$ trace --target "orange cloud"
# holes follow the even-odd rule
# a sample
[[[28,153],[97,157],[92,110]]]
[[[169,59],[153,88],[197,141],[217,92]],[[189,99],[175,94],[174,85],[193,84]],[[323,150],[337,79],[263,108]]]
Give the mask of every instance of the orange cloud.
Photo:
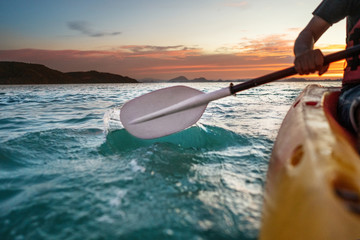
[[[343,50],[347,47],[346,46],[345,44],[334,44],[330,45],[323,45],[317,46],[324,52],[329,52],[329,53]]]
[[[269,56],[292,56],[293,49],[293,40],[287,39],[287,35],[283,34],[284,35],[270,35],[260,39],[243,39],[247,41],[243,41],[236,47],[239,51],[238,55],[250,55],[258,57]]]
[[[176,65],[164,66],[159,66],[144,68],[139,68],[136,70],[150,73],[154,71],[165,73],[168,73],[177,71],[196,72],[237,72],[253,70],[262,71],[271,71],[275,69],[279,69],[288,67],[290,65],[286,64],[278,63],[280,64],[272,64],[252,65],[217,65],[213,64],[205,65],[184,65],[180,66]]]
[[[167,60],[175,59],[184,58],[188,56],[195,56],[201,54],[201,49],[197,48],[193,48],[184,46],[185,45],[165,46],[140,45],[125,45],[127,46],[122,46],[118,48],[118,52],[125,57],[131,57],[135,58],[139,57],[150,58],[169,59]]]
[[[119,74],[129,76],[137,79],[148,78],[168,79],[183,75],[189,78],[202,77],[209,79],[238,79],[253,78],[278,70],[292,66],[293,59],[292,46],[292,40],[287,40],[286,35],[273,35],[267,36],[262,39],[249,39],[231,47],[223,48],[217,52],[212,54],[205,54],[201,48],[192,47],[188,47],[184,45],[162,46],[142,45],[128,45],[105,51],[54,50],[23,49],[19,50],[0,50],[0,60],[5,61],[16,61],[29,62],[43,64],[51,68],[65,72],[76,71],[85,71],[94,70]],[[328,72],[324,77],[342,77],[343,62],[337,62],[332,64]],[[335,51],[342,46],[322,46],[325,51]],[[311,75],[312,79],[317,75]]]

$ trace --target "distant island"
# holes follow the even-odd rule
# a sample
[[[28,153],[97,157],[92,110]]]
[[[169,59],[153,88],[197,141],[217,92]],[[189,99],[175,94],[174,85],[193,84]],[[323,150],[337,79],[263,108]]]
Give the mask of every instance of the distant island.
[[[151,79],[150,78],[139,80],[141,82],[161,82],[180,83],[186,83],[205,82],[244,82],[251,79],[245,79],[225,80],[220,79],[216,80],[209,80],[203,77],[196,78],[192,79],[189,79],[184,76],[180,76],[169,80]],[[333,81],[331,82],[337,81],[341,81],[341,79],[314,79],[298,78],[295,77],[291,78],[279,79],[278,82],[310,82],[329,81]]]
[[[79,72],[71,72],[65,73],[55,70],[49,68],[43,65],[37,64],[26,63],[18,62],[0,62],[0,84],[4,85],[5,84],[76,84],[99,83],[138,83],[138,81],[129,77],[108,73],[104,73],[95,71]]]
[[[41,64],[37,64],[18,62],[0,62],[0,85],[11,84],[84,84],[107,83],[147,83],[158,82],[181,83],[208,82],[243,82],[250,79],[221,80],[223,79],[213,80],[209,80],[203,77],[195,78],[191,80],[183,76],[176,77],[169,80],[162,80],[149,78],[138,80],[125,76],[114,74],[94,71],[78,72],[69,72],[65,73],[51,69]],[[334,80],[330,79],[319,79],[291,78],[279,80],[279,82],[302,82],[325,81],[341,81],[341,79]]]
[[[180,76],[169,80],[168,82],[217,82],[214,80],[207,80],[206,78],[202,77],[196,78],[192,80],[190,80],[183,76]]]

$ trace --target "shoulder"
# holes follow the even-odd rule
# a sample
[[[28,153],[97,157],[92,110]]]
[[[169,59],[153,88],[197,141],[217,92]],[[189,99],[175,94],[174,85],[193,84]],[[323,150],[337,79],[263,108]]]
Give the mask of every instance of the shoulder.
[[[351,15],[351,11],[353,11],[354,7],[355,4],[359,4],[360,2],[359,0],[323,0],[318,7],[314,10],[313,15],[318,16],[325,20],[326,21],[331,24],[333,24],[341,20],[350,15]]]
[[[349,6],[348,12],[349,10],[349,15],[352,16],[359,16],[360,14],[360,0],[348,0],[344,2],[350,1],[348,2],[350,2],[348,8]]]

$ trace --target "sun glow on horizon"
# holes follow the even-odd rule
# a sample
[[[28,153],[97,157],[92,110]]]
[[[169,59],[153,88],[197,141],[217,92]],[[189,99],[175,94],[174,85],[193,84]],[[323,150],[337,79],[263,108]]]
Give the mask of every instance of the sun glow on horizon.
[[[148,1],[111,1],[106,4],[91,0],[86,1],[86,8],[84,8],[85,1],[80,0],[71,4],[61,1],[52,3],[46,2],[42,4],[19,0],[19,1],[0,1],[0,27],[2,34],[0,45],[0,61],[21,61],[41,64],[63,72],[95,70],[129,76],[137,79],[148,78],[170,79],[179,75],[203,77],[210,79],[242,79],[255,77],[292,66],[294,58],[292,49],[295,38],[311,17],[311,13],[319,3],[309,0],[304,2],[291,4],[284,0],[270,1],[260,0],[249,1],[237,0],[221,0],[195,1],[185,0],[164,1],[160,0]],[[323,35],[317,45],[326,54],[344,49],[345,20],[335,25]],[[337,63],[332,65],[324,76],[310,75],[311,78],[342,77],[342,67]],[[68,13],[63,15],[57,9],[62,9]]]

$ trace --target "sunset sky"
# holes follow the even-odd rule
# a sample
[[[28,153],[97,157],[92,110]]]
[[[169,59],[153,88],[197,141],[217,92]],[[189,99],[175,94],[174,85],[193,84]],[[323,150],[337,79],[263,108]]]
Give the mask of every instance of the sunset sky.
[[[65,72],[94,70],[124,75],[138,79],[148,78],[169,79],[182,75],[190,78],[205,77],[209,79],[240,79],[257,77],[270,72],[291,66],[294,58],[292,53],[293,41],[312,16],[312,12],[321,1],[305,0],[243,0],[92,0],[60,1],[38,0],[0,0],[0,61],[18,61],[43,64],[51,68]],[[332,27],[315,45],[326,53],[343,49],[345,45],[345,21],[343,20]],[[323,77],[341,77],[342,62],[333,65],[328,74]]]

